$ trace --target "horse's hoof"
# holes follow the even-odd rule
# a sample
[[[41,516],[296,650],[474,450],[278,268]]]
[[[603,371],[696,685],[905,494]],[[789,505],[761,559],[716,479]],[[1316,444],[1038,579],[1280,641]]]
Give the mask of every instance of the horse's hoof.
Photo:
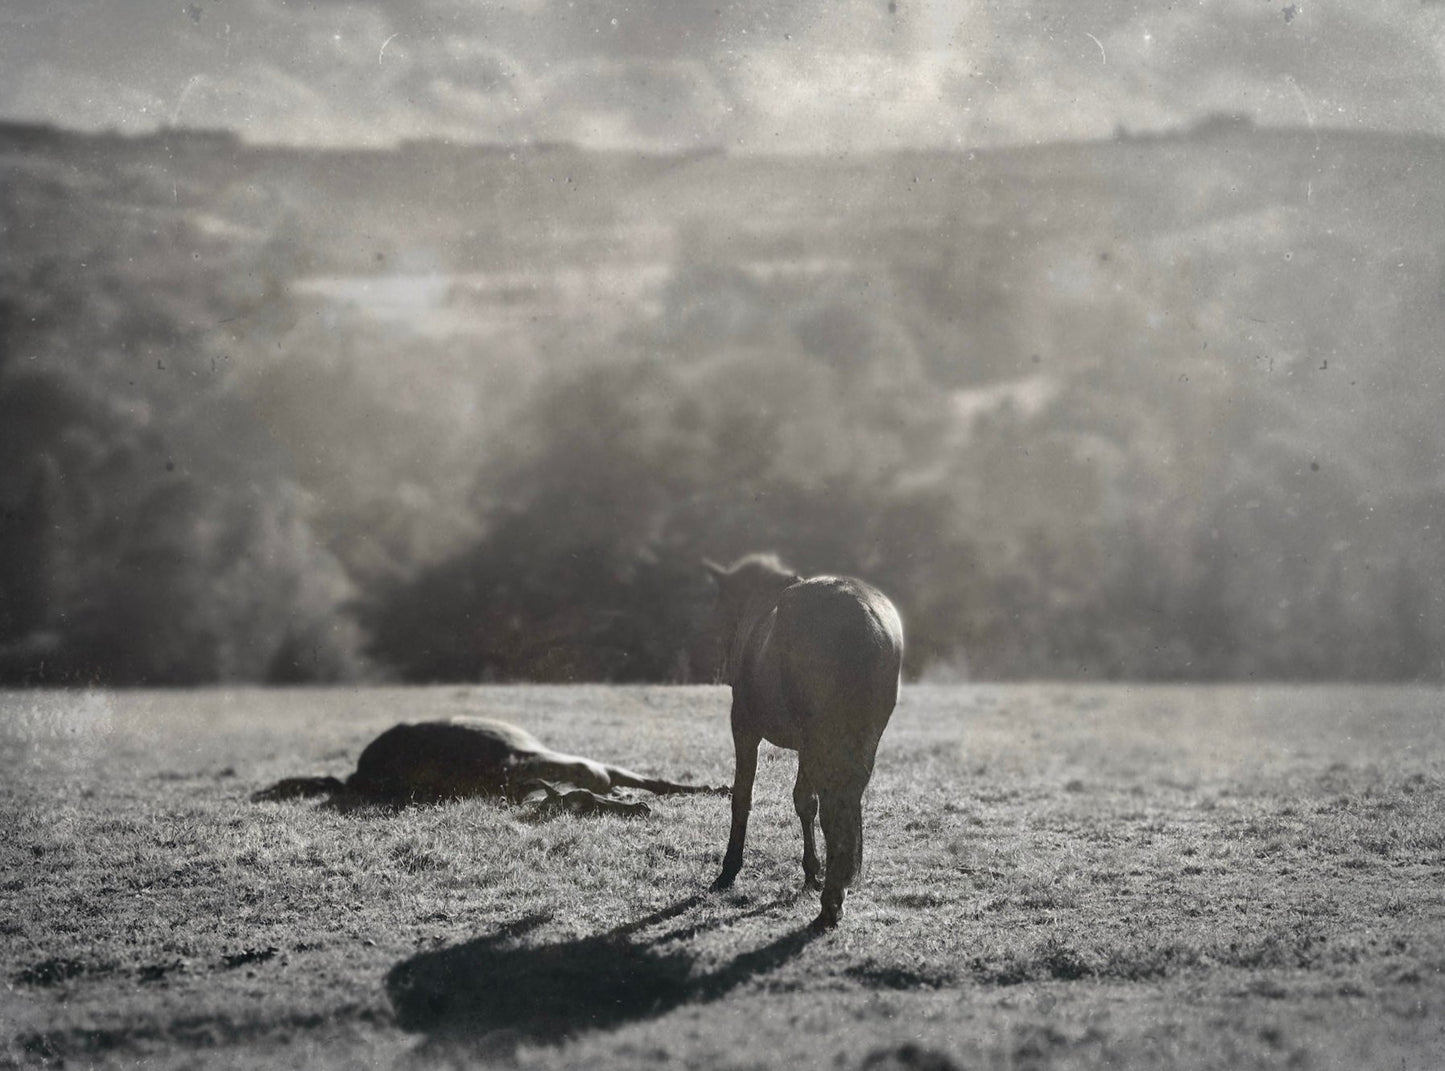
[[[829,914],[825,912],[821,912],[808,927],[810,933],[821,934],[834,930],[838,926],[839,920],[838,916]]]
[[[823,885],[820,879],[814,876],[806,876],[802,888],[803,892],[807,892],[812,893],[821,892]]]
[[[736,874],[723,873],[719,875],[711,885],[710,890],[715,892],[724,891],[731,888],[736,878]]]

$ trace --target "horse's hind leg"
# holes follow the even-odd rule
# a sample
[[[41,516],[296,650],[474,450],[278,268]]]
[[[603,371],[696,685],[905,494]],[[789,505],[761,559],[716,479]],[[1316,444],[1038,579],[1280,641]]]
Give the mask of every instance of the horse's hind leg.
[[[320,795],[332,795],[342,792],[345,788],[342,782],[334,777],[301,777],[284,779],[266,788],[253,793],[250,798],[254,802],[271,802],[313,797]]]
[[[804,761],[800,755],[798,772],[793,791],[794,806],[802,827],[803,845],[802,865],[805,879],[804,890],[816,891],[822,888],[820,880],[821,866],[817,854],[815,838],[815,821],[819,807],[818,794],[807,774]]]
[[[815,929],[829,929],[836,926],[842,914],[846,889],[856,878],[862,867],[862,826],[861,797],[866,783],[819,789],[821,824],[825,840],[827,862],[821,900],[821,912],[813,924]]]

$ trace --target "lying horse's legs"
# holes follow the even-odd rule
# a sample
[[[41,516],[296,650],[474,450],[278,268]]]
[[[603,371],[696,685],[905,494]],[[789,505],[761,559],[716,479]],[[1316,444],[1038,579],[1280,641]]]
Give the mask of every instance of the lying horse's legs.
[[[815,835],[815,820],[819,807],[818,794],[807,774],[804,761],[800,755],[798,772],[793,791],[794,806],[802,827],[803,843],[802,865],[805,878],[804,889],[812,892],[821,889],[820,877],[821,867],[816,850]]]
[[[607,813],[619,814],[625,817],[645,817],[652,811],[644,802],[621,800],[580,788],[563,790],[545,781],[534,781],[523,787],[526,791],[521,802],[536,805],[537,814],[554,815],[565,812],[576,814]]]
[[[715,890],[725,889],[731,886],[741,866],[756,771],[760,738],[756,736],[744,736],[734,733],[736,761],[735,779],[732,792],[730,836],[721,871],[713,886]]]
[[[864,785],[849,784],[842,788],[832,787],[820,789],[820,818],[826,846],[827,864],[821,900],[821,912],[812,925],[817,929],[828,929],[837,925],[842,914],[845,891],[861,871],[862,859],[862,831],[861,798]]]
[[[511,774],[512,780],[524,783],[533,780],[572,784],[596,793],[605,793],[615,788],[638,788],[661,795],[695,793],[726,794],[726,789],[679,783],[657,778],[650,778],[625,768],[614,766],[579,756],[544,749],[525,756],[514,768]]]
[[[711,786],[683,784],[662,779],[646,777],[624,768],[603,764],[612,787],[625,787],[642,789],[659,795],[672,794],[689,794],[704,793],[716,795],[727,794],[728,789]]]

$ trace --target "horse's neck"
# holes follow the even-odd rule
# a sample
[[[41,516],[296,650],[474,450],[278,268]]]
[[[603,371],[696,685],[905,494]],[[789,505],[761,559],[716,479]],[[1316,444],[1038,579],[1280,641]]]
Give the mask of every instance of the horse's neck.
[[[744,672],[749,654],[756,644],[763,642],[766,633],[765,624],[777,605],[781,591],[761,594],[747,603],[733,638],[728,658],[728,684],[736,685]]]

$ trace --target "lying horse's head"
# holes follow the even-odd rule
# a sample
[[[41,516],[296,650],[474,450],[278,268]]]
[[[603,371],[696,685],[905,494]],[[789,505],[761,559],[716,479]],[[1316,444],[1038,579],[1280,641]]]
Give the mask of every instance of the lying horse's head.
[[[747,638],[757,623],[773,609],[781,592],[802,578],[788,568],[773,554],[751,554],[740,559],[731,566],[722,566],[707,560],[703,564],[719,589],[714,621],[722,650],[721,678],[726,683],[733,683]]]

